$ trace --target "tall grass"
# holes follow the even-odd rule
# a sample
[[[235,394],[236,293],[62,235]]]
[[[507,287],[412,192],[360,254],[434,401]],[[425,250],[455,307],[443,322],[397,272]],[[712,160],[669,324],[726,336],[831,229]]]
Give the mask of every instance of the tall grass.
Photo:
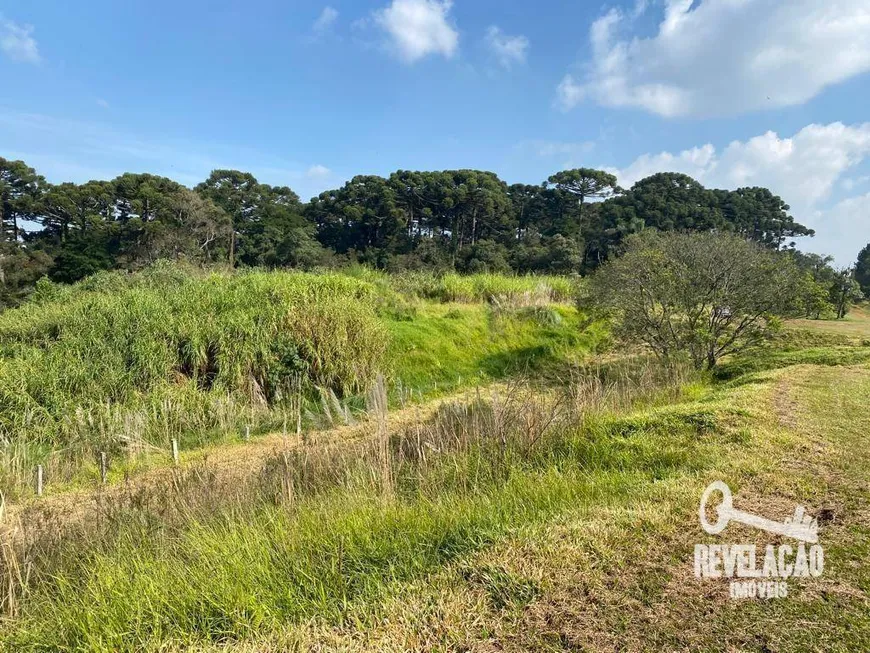
[[[340,273],[246,272],[206,272],[163,262],[136,274],[105,272],[68,287],[41,282],[28,305],[0,314],[0,492],[14,499],[31,486],[35,465],[42,464],[52,484],[76,481],[103,451],[129,468],[137,464],[139,453],[164,451],[175,438],[183,448],[200,446],[231,433],[276,428],[284,417],[291,379],[302,378],[312,404],[322,395],[343,397],[361,392],[378,372],[395,374],[409,390],[434,392],[486,377],[499,377],[536,363],[552,362],[570,348],[592,349],[601,337],[580,338],[574,308],[542,306],[551,301],[565,301],[576,281],[551,277],[458,276],[412,273],[390,276],[361,267]],[[448,319],[432,314],[433,301],[465,303]]]
[[[263,273],[189,275],[170,268],[141,275],[105,275],[70,288],[43,287],[31,303],[0,315],[0,449],[4,457],[0,490],[20,484],[36,462],[52,451],[62,451],[64,460],[86,459],[99,450],[114,452],[138,448],[165,447],[174,436],[190,445],[205,440],[213,431],[224,431],[268,417],[269,408],[285,400],[288,380],[301,373],[309,383],[346,394],[362,390],[380,369],[389,344],[385,328],[375,313],[375,288],[370,284],[339,274]]]
[[[380,418],[376,436],[363,441],[280,451],[247,486],[221,487],[219,476],[203,467],[184,473],[168,488],[142,488],[140,497],[122,506],[104,508],[105,520],[82,531],[60,534],[51,530],[14,551],[17,566],[32,569],[28,584],[18,592],[17,614],[6,623],[2,643],[17,650],[153,650],[260,636],[315,617],[333,623],[363,618],[392,583],[405,581],[504,537],[516,524],[534,523],[587,502],[606,500],[703,460],[696,418],[679,414],[646,419],[643,428],[629,433],[614,408],[673,400],[683,377],[661,378],[642,370],[586,377],[566,393],[543,393],[518,385],[464,403],[448,405],[432,421],[387,434]],[[383,402],[383,387],[374,392],[375,403]]]

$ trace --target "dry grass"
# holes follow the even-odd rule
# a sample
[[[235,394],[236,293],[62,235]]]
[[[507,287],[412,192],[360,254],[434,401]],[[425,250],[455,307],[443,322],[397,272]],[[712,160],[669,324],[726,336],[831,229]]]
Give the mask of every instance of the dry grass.
[[[36,512],[14,542],[18,564],[34,571],[28,583],[25,578],[26,606],[13,624],[18,645],[58,636],[82,646],[84,631],[113,649],[128,640],[115,627],[130,618],[129,609],[149,610],[176,637],[194,640],[218,636],[200,609],[180,602],[170,615],[159,608],[221,589],[208,611],[235,595],[234,584],[261,588],[244,601],[255,600],[265,622],[253,622],[227,604],[223,609],[237,637],[257,632],[276,619],[295,621],[306,615],[341,614],[383,591],[385,578],[408,578],[493,540],[514,519],[537,521],[601,484],[601,491],[613,491],[613,467],[632,462],[629,452],[612,451],[596,462],[588,458],[588,445],[568,445],[577,426],[600,417],[612,406],[657,399],[675,391],[675,385],[662,387],[640,368],[639,375],[589,381],[570,394],[534,392],[518,384],[496,389],[462,403],[445,403],[432,420],[396,430],[388,428],[383,409],[386,388],[376,383],[372,395],[374,436],[356,441],[280,448],[264,460],[260,472],[229,482],[207,462],[173,470],[165,485],[133,485],[126,496],[98,495],[96,521],[73,523],[47,517],[35,527]],[[294,574],[318,574],[322,587],[314,596],[300,586],[296,602],[285,604],[266,589],[276,582],[294,582]],[[95,603],[109,609],[95,631],[78,630],[91,621],[77,585],[87,576],[89,603],[102,591],[110,592]],[[322,561],[320,549],[309,550],[309,538],[331,537],[337,537],[339,569],[321,567],[335,564],[334,550]],[[296,571],[251,563],[250,554],[265,562],[280,554],[276,546],[304,567]],[[637,465],[670,466],[668,458],[645,448]],[[44,630],[38,612],[43,609],[53,612],[61,630]],[[201,552],[204,567],[197,572],[185,552],[190,546]],[[596,470],[590,478],[567,471],[586,460]],[[236,539],[241,560],[218,557]],[[131,583],[129,597],[119,604],[115,598],[120,583]],[[149,648],[168,636],[141,630]],[[7,593],[7,608],[18,610],[20,589]],[[565,478],[546,472],[552,465],[565,466]],[[270,533],[277,526],[284,534],[276,541]],[[225,577],[218,567],[230,564]],[[176,563],[186,569],[179,578]],[[135,540],[136,552],[126,549]]]

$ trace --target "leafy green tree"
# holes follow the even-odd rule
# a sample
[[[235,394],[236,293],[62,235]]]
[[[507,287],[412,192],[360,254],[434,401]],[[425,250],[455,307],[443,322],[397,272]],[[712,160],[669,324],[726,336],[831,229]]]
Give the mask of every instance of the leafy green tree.
[[[833,257],[801,252],[797,250],[789,250],[788,254],[795,263],[802,276],[801,293],[803,312],[804,316],[817,319],[835,316],[835,308],[831,300],[832,296],[831,290],[835,283],[837,273],[832,265]]]
[[[822,319],[834,316],[834,307],[830,300],[831,295],[829,286],[817,281],[810,272],[804,272],[800,280],[799,293],[800,297],[801,313],[806,317],[814,319]]]
[[[854,275],[855,279],[859,284],[862,292],[864,296],[870,298],[870,243],[860,251],[854,270]]]
[[[733,231],[777,250],[790,238],[813,233],[793,220],[784,201],[763,187],[713,192],[685,175],[663,173],[643,179],[626,192],[618,188],[615,177],[604,171],[582,168],[558,172],[541,185],[506,184],[491,172],[477,170],[397,171],[386,178],[369,175],[356,177],[341,188],[323,193],[304,207],[292,189],[261,184],[252,174],[235,170],[216,170],[192,192],[171,179],[148,174],[126,174],[110,181],[50,185],[23,162],[0,159],[0,242],[6,242],[4,275],[10,279],[12,261],[32,261],[21,269],[47,269],[51,280],[69,282],[103,269],[143,267],[160,258],[181,258],[204,263],[229,260],[231,265],[308,267],[352,260],[390,269],[515,270],[525,272],[577,273],[591,271],[619,251],[626,236],[650,227],[664,231]],[[820,286],[834,298],[835,273],[827,262],[810,272],[816,287],[806,286],[806,310],[814,315],[826,312],[818,302]],[[805,274],[815,264],[794,258]],[[43,227],[36,233],[30,228],[34,221]]]
[[[321,252],[314,237],[314,226],[305,217],[298,195],[286,186],[272,186],[260,183],[252,174],[235,170],[214,170],[207,180],[197,186],[195,190],[201,196],[210,200],[230,216],[233,228],[230,234],[229,260],[233,265],[237,262],[252,266],[263,265],[272,266],[295,265],[319,256]]]
[[[494,273],[505,273],[510,271],[507,248],[503,244],[489,240],[479,240],[473,245],[465,249],[462,253],[461,258],[457,263],[457,270],[468,273],[479,273],[483,272]]]
[[[452,244],[452,256],[455,260],[465,245],[473,247],[480,240],[498,240],[512,233],[512,218],[506,184],[493,173],[473,170],[460,170],[443,172],[441,176],[447,180],[449,193],[445,213],[449,218],[449,226]]]
[[[44,252],[20,246],[16,243],[0,242],[0,310],[18,305],[33,289],[38,279],[46,274],[51,264],[51,258]]]
[[[833,284],[830,289],[830,293],[831,303],[834,305],[837,319],[842,319],[847,314],[851,304],[858,301],[864,297],[859,284],[854,277],[854,270],[850,268],[838,271],[835,276]]]
[[[814,236],[814,231],[796,222],[788,212],[791,208],[780,198],[764,187],[738,188],[734,191],[716,191],[725,226],[738,234],[772,248],[778,249],[789,239],[805,236]]]
[[[594,236],[590,240],[590,249],[598,260],[604,260],[613,254],[627,236],[650,227],[663,231],[710,231],[718,229],[724,224],[716,194],[688,176],[680,173],[658,173],[639,181],[623,194],[603,203]]]
[[[475,170],[449,170],[440,172],[410,173],[406,171],[399,171],[390,176],[390,184],[395,189],[397,204],[405,213],[415,245],[423,238],[432,238],[442,246],[454,265],[465,247],[473,247],[478,240],[507,241],[515,235],[513,208],[506,184],[493,173]]]
[[[305,210],[309,220],[316,226],[318,238],[323,245],[343,254],[351,250],[372,254],[382,251],[392,254],[407,251],[408,237],[406,215],[397,204],[396,188],[382,177],[369,175],[355,177],[340,189],[325,192],[313,199]]]
[[[112,182],[93,181],[80,185],[69,183],[49,186],[41,198],[38,221],[43,225],[42,231],[31,240],[54,258],[49,271],[49,277],[55,281],[70,283],[100,271],[114,267],[118,253],[120,229],[115,220],[115,188]]]
[[[799,276],[791,258],[734,235],[709,233],[665,233],[649,230],[627,238],[625,255],[608,262],[593,275],[590,296],[596,305],[610,310],[616,315],[617,333],[627,340],[645,344],[662,359],[670,360],[679,355],[687,355],[696,367],[713,368],[723,356],[759,344],[779,326],[778,318],[795,314],[799,309]]]
[[[519,243],[514,247],[511,253],[511,267],[516,271],[525,273],[574,274],[579,273],[583,265],[583,249],[576,239],[567,237],[560,234],[550,237],[542,236],[534,231],[526,233]]]
[[[63,283],[73,283],[103,270],[107,270],[115,267],[115,261],[110,253],[111,245],[102,236],[106,234],[93,234],[87,237],[78,235],[70,237],[59,247],[53,250],[54,254],[51,266],[48,270],[48,276],[53,281]]]
[[[230,220],[226,213],[207,198],[202,197],[170,179],[147,174],[127,174],[113,180],[113,213],[118,242],[117,264],[133,269],[150,264],[159,259],[180,258],[203,262],[215,261],[227,251],[231,234]]]
[[[92,232],[107,229],[114,219],[115,197],[115,188],[111,182],[93,181],[84,184],[64,183],[48,187],[41,200],[39,208],[39,221],[43,227],[42,236],[58,244],[63,244],[71,237],[86,237]]]
[[[270,203],[263,210],[263,219],[248,226],[247,234],[240,252],[240,260],[246,264],[270,267],[294,267],[309,268],[326,263],[328,259],[328,253],[317,240],[315,227],[300,212],[297,207],[274,203]]]
[[[626,196],[626,201],[632,206],[637,216],[642,219],[645,226],[665,231],[707,231],[715,229],[722,224],[722,217],[715,194],[687,175],[676,173],[658,173],[641,180],[634,185]]]

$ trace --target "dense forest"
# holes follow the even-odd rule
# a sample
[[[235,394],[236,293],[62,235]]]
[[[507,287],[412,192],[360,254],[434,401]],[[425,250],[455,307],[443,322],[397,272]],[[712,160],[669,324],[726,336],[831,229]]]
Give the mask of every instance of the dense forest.
[[[812,235],[814,231],[794,221],[784,200],[765,188],[708,189],[690,177],[676,173],[657,173],[624,190],[608,172],[585,168],[558,172],[539,185],[507,184],[492,172],[469,170],[430,172],[397,171],[387,178],[371,175],[360,176],[305,203],[289,188],[262,184],[251,173],[218,169],[192,190],[167,178],[146,174],[124,174],[111,181],[51,184],[24,162],[0,159],[0,305],[10,306],[26,295],[43,275],[56,282],[72,282],[104,269],[139,269],[159,259],[185,259],[197,263],[256,267],[331,267],[354,261],[389,271],[409,269],[535,273],[587,273],[605,261],[629,234],[651,227],[667,231],[728,231],[775,249],[789,249],[796,237]],[[828,258],[796,254],[806,272],[833,284],[836,276]]]

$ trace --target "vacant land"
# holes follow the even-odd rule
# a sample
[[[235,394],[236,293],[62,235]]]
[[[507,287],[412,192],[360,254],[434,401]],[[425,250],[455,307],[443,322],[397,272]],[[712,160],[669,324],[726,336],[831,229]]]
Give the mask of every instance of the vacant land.
[[[323,402],[311,397],[302,436],[283,435],[283,408],[267,400],[263,412],[279,432],[248,442],[191,439],[177,469],[158,461],[104,490],[71,480],[79,504],[93,507],[82,519],[57,510],[69,487],[18,505],[4,526],[4,626],[0,641],[8,650],[312,650],[633,650],[854,651],[870,648],[870,574],[865,562],[870,546],[866,396],[870,390],[870,322],[864,312],[854,312],[845,342],[840,323],[792,324],[783,340],[768,349],[726,362],[717,374],[702,375],[677,367],[665,369],[627,351],[594,355],[608,341],[605,326],[586,321],[550,286],[537,281],[513,292],[462,290],[409,293],[394,279],[335,279],[341,303],[359,302],[359,325],[381,336],[391,364],[387,384],[366,377],[366,367],[300,366],[300,371],[341,369],[347,384]],[[822,577],[790,582],[788,599],[731,601],[726,580],[696,580],[693,571],[694,544],[722,541],[699,528],[697,505],[706,484],[725,479],[735,492],[735,506],[781,521],[800,503],[819,520],[826,569]],[[733,524],[725,531],[729,542],[779,543],[774,537]],[[314,431],[351,418],[358,425]],[[193,372],[176,383],[195,385],[201,377]],[[168,329],[168,351],[178,351]]]
[[[598,348],[608,337],[601,325],[585,324],[570,302],[574,282],[560,278],[407,274],[393,278],[362,270],[355,275],[288,273],[206,274],[166,264],[135,275],[108,272],[71,287],[44,285],[28,305],[0,316],[0,434],[5,442],[0,463],[0,490],[8,501],[31,495],[36,465],[43,465],[48,492],[98,482],[101,453],[111,458],[111,474],[125,476],[167,458],[174,438],[183,453],[261,433],[321,427],[364,407],[364,393],[379,374],[386,374],[394,404],[429,397],[532,369],[554,370]]]

